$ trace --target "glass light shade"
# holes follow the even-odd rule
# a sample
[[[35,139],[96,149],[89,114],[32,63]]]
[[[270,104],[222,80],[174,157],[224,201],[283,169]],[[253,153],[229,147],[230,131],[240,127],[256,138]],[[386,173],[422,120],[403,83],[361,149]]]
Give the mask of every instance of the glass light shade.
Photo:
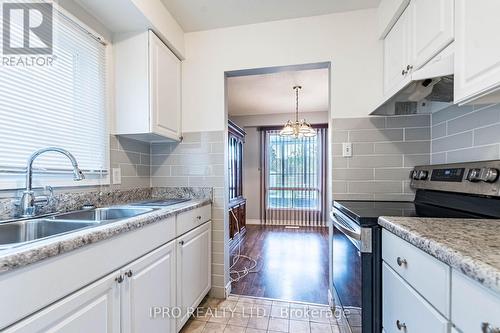
[[[288,136],[294,134],[294,128],[291,122],[289,121],[288,121],[283,128],[279,133],[280,136]]]

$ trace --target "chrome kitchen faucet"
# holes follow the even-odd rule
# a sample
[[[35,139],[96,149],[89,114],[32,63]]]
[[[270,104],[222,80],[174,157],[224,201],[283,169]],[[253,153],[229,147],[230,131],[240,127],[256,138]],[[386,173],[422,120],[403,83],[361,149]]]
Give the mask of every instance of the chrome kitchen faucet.
[[[35,211],[36,205],[40,205],[43,201],[46,205],[50,200],[45,196],[39,197],[35,196],[32,186],[33,161],[42,154],[48,152],[57,152],[63,154],[71,161],[73,168],[74,181],[80,181],[86,178],[83,173],[79,168],[77,161],[73,155],[65,149],[56,147],[48,147],[36,151],[28,158],[26,172],[26,189],[24,190],[19,202],[21,210],[22,217],[31,217],[35,216]]]

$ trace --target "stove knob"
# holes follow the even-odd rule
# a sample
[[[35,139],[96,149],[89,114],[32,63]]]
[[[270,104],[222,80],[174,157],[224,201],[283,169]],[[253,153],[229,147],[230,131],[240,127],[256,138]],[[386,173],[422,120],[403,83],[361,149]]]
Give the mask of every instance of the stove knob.
[[[418,180],[418,172],[417,170],[413,170],[410,174],[410,178],[414,180]]]
[[[481,180],[485,182],[491,183],[495,182],[498,178],[499,174],[499,170],[498,169],[490,168],[484,168],[482,171],[482,173]]]
[[[428,176],[428,171],[424,170],[420,170],[419,172],[418,170],[417,179],[420,180],[426,180]]]
[[[481,180],[481,169],[477,168],[473,169],[470,169],[468,174],[467,176],[467,180],[471,182],[477,182]]]

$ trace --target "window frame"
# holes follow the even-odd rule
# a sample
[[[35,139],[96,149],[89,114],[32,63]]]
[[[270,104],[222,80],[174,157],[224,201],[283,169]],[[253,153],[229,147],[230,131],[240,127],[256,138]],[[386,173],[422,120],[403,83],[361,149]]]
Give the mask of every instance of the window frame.
[[[37,169],[36,160],[33,165],[33,188],[40,188],[49,185],[55,188],[82,187],[111,185],[111,162],[110,158],[111,152],[111,143],[110,136],[112,132],[112,122],[114,118],[113,110],[114,106],[114,98],[112,94],[114,85],[113,74],[113,49],[112,44],[107,39],[77,17],[55,2],[51,2],[54,10],[65,16],[81,29],[89,34],[104,45],[105,49],[105,107],[104,109],[106,121],[105,130],[106,135],[105,150],[105,164],[108,168],[101,173],[97,172],[85,173],[86,178],[76,183],[73,179],[70,161],[68,159],[68,171],[46,170]],[[4,169],[0,171],[0,191],[14,191],[26,189],[26,172],[17,170]]]
[[[315,207],[275,207],[271,205],[270,198],[270,191],[279,191],[283,193],[287,191],[294,192],[316,192],[318,200],[320,198],[321,190],[321,186],[319,177],[320,171],[320,154],[317,154],[316,169],[315,176],[316,174],[316,183],[314,187],[308,186],[309,187],[293,186],[289,187],[279,186],[270,186],[270,178],[272,174],[271,169],[272,168],[268,168],[268,174],[265,175],[267,179],[266,183],[268,184],[266,191],[266,203],[267,209],[271,210],[280,211],[305,211],[316,212],[321,210],[321,206],[319,200]],[[284,144],[281,144],[280,147],[282,156],[284,156]],[[286,173],[275,173],[274,175],[282,175],[282,177],[285,177]],[[266,151],[267,158],[268,158],[270,164],[270,152]],[[268,133],[269,137],[273,135],[280,135],[275,133]],[[270,137],[269,139],[269,143],[267,148],[270,149],[271,147],[270,141]],[[306,175],[306,169],[304,168],[303,174]],[[315,143],[319,146],[319,141]],[[322,147],[317,147],[320,149]]]

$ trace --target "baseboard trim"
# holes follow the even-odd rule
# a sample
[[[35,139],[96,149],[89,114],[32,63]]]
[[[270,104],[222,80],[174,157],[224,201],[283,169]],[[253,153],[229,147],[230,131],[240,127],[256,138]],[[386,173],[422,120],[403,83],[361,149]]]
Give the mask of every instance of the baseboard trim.
[[[232,288],[231,281],[230,281],[226,284],[225,289],[225,298],[226,298],[231,294]]]
[[[253,225],[258,225],[262,224],[260,219],[247,219],[246,222],[246,224]]]

